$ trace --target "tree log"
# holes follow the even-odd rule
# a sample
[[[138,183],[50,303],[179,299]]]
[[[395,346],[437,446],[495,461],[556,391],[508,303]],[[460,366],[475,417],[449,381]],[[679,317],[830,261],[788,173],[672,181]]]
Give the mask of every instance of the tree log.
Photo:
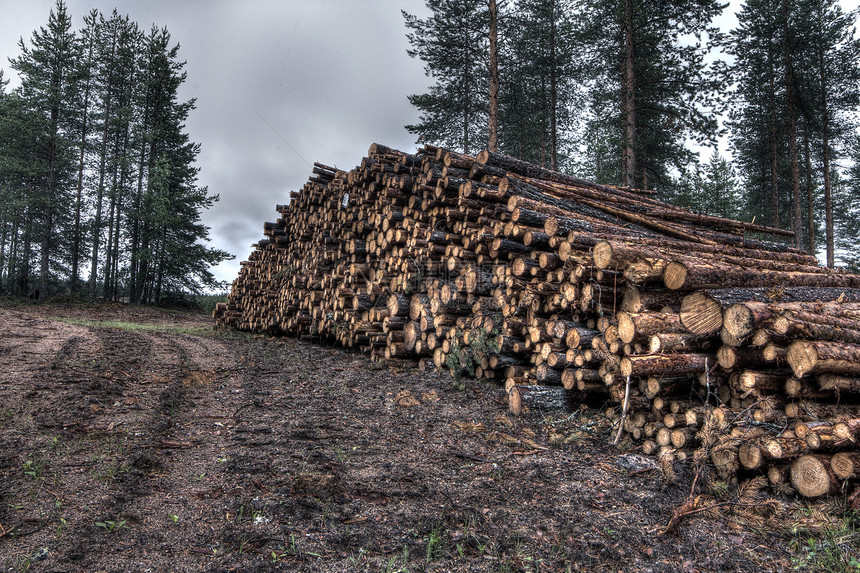
[[[514,384],[507,390],[510,412],[517,416],[530,411],[573,411],[575,406],[570,393],[562,387],[556,386],[526,385]]]
[[[622,376],[674,376],[698,373],[716,364],[716,358],[710,354],[658,354],[656,355],[630,356],[622,358],[620,364],[620,372]]]
[[[787,361],[791,367],[796,377],[800,378],[809,373],[817,374],[823,372],[852,375],[860,375],[860,345],[838,343],[823,341],[797,341],[788,346]]]
[[[836,477],[843,480],[860,478],[860,452],[840,452],[833,455],[830,461],[831,469]]]
[[[631,313],[622,311],[616,314],[618,322],[618,334],[623,343],[642,342],[647,340],[653,335],[659,333],[682,333],[686,331],[677,314],[670,314],[649,312],[645,313]]]
[[[786,284],[805,287],[860,288],[860,276],[839,272],[816,272],[786,271],[752,268],[712,261],[696,262],[673,261],[666,266],[663,277],[665,286],[672,290],[685,289],[690,290],[703,288],[752,286],[757,287],[779,287]]]
[[[793,462],[791,466],[791,482],[797,492],[806,498],[813,498],[837,492],[839,488],[839,483],[831,468],[829,456],[815,455],[803,455]]]

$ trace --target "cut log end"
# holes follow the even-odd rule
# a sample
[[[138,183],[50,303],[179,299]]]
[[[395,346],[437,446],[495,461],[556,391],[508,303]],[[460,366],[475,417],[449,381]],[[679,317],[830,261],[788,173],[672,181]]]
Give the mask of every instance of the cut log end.
[[[730,306],[725,312],[723,318],[723,326],[730,335],[737,339],[741,339],[754,331],[755,327],[755,323],[753,315],[746,305],[738,303]]]
[[[593,248],[592,256],[595,266],[602,269],[610,267],[613,252],[611,244],[607,241],[601,239]]]
[[[663,277],[664,285],[671,290],[677,290],[683,287],[686,282],[688,271],[685,265],[681,262],[673,261],[666,266],[663,273]]]
[[[739,447],[738,454],[740,463],[744,468],[752,470],[759,469],[763,463],[763,457],[761,449],[756,444],[743,444]]]
[[[841,479],[850,479],[860,477],[860,453],[856,452],[840,452],[833,455],[831,459],[831,468],[835,476]]]
[[[822,457],[813,455],[802,455],[791,465],[791,482],[795,489],[803,496],[809,498],[819,497],[832,492],[835,485],[832,473]]]
[[[716,301],[700,292],[695,292],[685,297],[682,301],[680,311],[680,320],[683,326],[692,333],[701,334],[711,334],[719,331],[723,324],[723,313],[721,305]]]

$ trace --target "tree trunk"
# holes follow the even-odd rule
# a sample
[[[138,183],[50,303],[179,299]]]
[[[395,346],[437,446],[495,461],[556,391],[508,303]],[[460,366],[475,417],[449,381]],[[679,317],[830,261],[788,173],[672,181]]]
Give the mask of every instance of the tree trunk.
[[[138,167],[136,193],[134,199],[131,243],[130,246],[131,258],[129,266],[129,301],[136,302],[142,289],[142,281],[139,277],[141,233],[142,222],[141,217],[143,202],[143,183],[148,161],[147,154],[147,142],[145,137],[142,139]],[[148,129],[149,115],[148,102],[145,108],[142,123],[144,132]]]
[[[557,161],[558,157],[557,108],[558,95],[557,90],[557,67],[556,40],[557,36],[556,25],[556,11],[555,0],[551,0],[550,5],[551,16],[550,19],[550,37],[549,41],[550,57],[550,133],[551,140],[550,143],[550,169],[557,171],[558,169]]]
[[[789,35],[787,0],[781,0],[783,37],[782,38],[786,90],[787,112],[789,127],[788,139],[792,185],[792,226],[795,233],[795,247],[803,250],[803,228],[801,212],[799,170],[797,142],[797,120],[795,108],[794,79],[793,61]]]
[[[42,237],[40,269],[40,281],[39,300],[43,301],[47,299],[49,295],[48,290],[48,285],[50,262],[50,255],[52,243],[53,227],[53,201],[48,206],[46,212]]]
[[[808,118],[805,122],[804,137],[804,155],[806,175],[807,213],[808,243],[808,252],[814,255],[816,251],[815,232],[815,220],[814,195],[811,158],[809,137],[809,130],[811,129]]]
[[[778,164],[779,156],[778,151],[776,101],[775,72],[772,62],[769,55],[770,72],[769,79],[769,110],[770,152],[770,169],[771,217],[771,225],[778,228],[780,224],[779,215],[780,208],[779,203],[778,170]]]
[[[830,147],[828,93],[828,85],[824,60],[824,47],[819,45],[819,63],[821,98],[822,160],[825,206],[825,221],[826,263],[829,268],[833,268],[835,264],[834,229],[830,173]]]
[[[634,50],[633,9],[631,0],[624,1],[623,27],[624,57],[622,69],[622,100],[624,123],[623,158],[623,184],[631,188],[635,188],[636,160],[635,146],[636,124]]]
[[[488,0],[489,20],[489,115],[488,138],[488,149],[491,151],[498,151],[498,123],[499,91],[498,48],[498,9],[496,0]]]
[[[76,191],[75,212],[72,252],[72,264],[70,282],[70,289],[74,294],[78,288],[81,233],[81,217],[84,168],[87,144],[88,115],[89,107],[89,99],[91,80],[91,68],[93,48],[93,41],[91,40],[87,56],[88,68],[84,91],[80,147],[78,166],[78,175]]]
[[[112,109],[113,65],[117,36],[117,32],[114,28],[107,72],[108,81],[105,90],[105,108],[103,122],[104,122],[100,155],[99,174],[96,203],[96,210],[93,225],[93,238],[89,285],[89,297],[93,299],[96,295],[96,289],[99,261],[99,252],[101,236],[103,199],[109,135]]]

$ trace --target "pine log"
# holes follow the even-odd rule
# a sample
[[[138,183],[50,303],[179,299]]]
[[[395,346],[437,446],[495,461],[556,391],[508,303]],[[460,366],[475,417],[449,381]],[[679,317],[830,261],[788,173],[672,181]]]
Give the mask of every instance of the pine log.
[[[690,290],[703,288],[752,286],[757,287],[779,287],[786,284],[807,287],[860,288],[860,275],[837,272],[816,272],[786,271],[750,268],[739,265],[727,264],[712,260],[710,261],[693,263],[680,261],[673,261],[666,266],[663,277],[665,286],[672,290],[685,289]]]
[[[737,368],[759,368],[771,366],[770,361],[765,358],[763,349],[754,347],[747,347],[737,348],[724,345],[718,349],[717,356],[719,364],[724,370],[729,370]]]
[[[738,453],[738,458],[741,465],[748,470],[757,470],[762,468],[765,464],[765,457],[759,445],[755,443],[744,443],[739,446]]]
[[[784,464],[773,464],[768,466],[767,475],[769,483],[773,486],[781,486],[788,483],[790,467]]]
[[[837,492],[839,488],[839,483],[831,468],[830,457],[821,455],[803,455],[793,462],[791,466],[791,482],[797,492],[806,498],[813,498]]]
[[[806,441],[793,435],[784,434],[784,435],[766,440],[762,448],[762,452],[769,460],[788,460],[807,453],[811,450]]]
[[[700,351],[708,351],[712,345],[710,338],[698,334],[686,333],[661,333],[653,334],[649,339],[648,349],[650,354],[671,353],[686,353]]]
[[[852,289],[820,287],[784,286],[774,287],[764,287],[751,288],[745,287],[706,289],[700,292],[719,303],[725,309],[734,304],[746,302],[775,303],[814,302],[860,302],[860,289]]]
[[[679,315],[681,323],[688,331],[699,334],[711,334],[719,331],[723,324],[723,308],[719,302],[701,292],[696,292],[684,297],[681,303]]]
[[[647,340],[653,335],[659,333],[682,333],[686,331],[677,314],[653,313],[631,313],[622,311],[617,313],[618,327],[618,334],[623,343],[630,343],[635,341],[642,342]]]
[[[657,288],[641,289],[632,283],[626,283],[623,298],[619,309],[628,312],[633,312],[656,311],[664,307],[680,307],[684,294],[677,291],[673,291],[662,288]]]
[[[738,339],[742,339],[748,336],[757,328],[761,328],[780,315],[770,304],[750,301],[749,302],[737,303],[730,306],[725,312],[723,318],[723,328],[734,337]]]
[[[854,319],[843,319],[827,316],[828,323],[817,322],[814,317],[807,316],[805,321],[799,314],[792,313],[782,315],[774,320],[772,327],[775,333],[789,337],[838,342],[842,342],[854,344],[860,344],[860,320]]]
[[[860,375],[860,345],[838,343],[823,341],[797,341],[788,346],[787,361],[791,367],[796,377],[800,378],[809,373],[817,374],[823,372],[852,375]]]
[[[827,391],[822,391],[814,386],[809,382],[805,380],[801,380],[792,376],[788,378],[785,383],[785,393],[788,397],[806,400],[810,400],[827,399],[833,396],[833,392]]]
[[[716,364],[716,359],[712,354],[662,354],[638,356],[628,356],[621,359],[620,366],[620,372],[622,376],[674,376],[692,374],[696,374]]]
[[[860,393],[860,378],[842,376],[837,374],[831,374],[827,373],[818,375],[816,378],[819,388],[823,390],[851,393],[857,394]]]
[[[854,479],[860,478],[860,452],[839,452],[833,455],[830,461],[831,469],[836,477],[843,480]]]
[[[570,393],[562,387],[556,386],[526,385],[514,384],[507,391],[510,412],[517,416],[530,411],[573,411],[574,404]]]

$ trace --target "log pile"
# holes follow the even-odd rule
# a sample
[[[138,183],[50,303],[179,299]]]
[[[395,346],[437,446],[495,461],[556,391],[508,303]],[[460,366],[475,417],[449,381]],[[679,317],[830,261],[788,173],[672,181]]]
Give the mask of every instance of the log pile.
[[[619,440],[625,434],[645,452],[677,460],[692,459],[712,464],[719,478],[733,481],[739,472],[765,474],[777,489],[791,485],[804,496],[829,495],[860,478],[860,276],[819,267],[814,257],[774,240],[791,232],[705,215],[661,202],[646,192],[594,184],[486,150],[474,157],[427,145],[411,155],[374,143],[359,166],[347,172],[317,163],[307,184],[278,209],[278,220],[264,225],[264,236],[242,267],[227,303],[217,306],[214,315],[219,325],[255,332],[287,333],[316,341],[334,341],[404,365],[441,368],[504,384],[512,412],[585,400],[611,404]]]

